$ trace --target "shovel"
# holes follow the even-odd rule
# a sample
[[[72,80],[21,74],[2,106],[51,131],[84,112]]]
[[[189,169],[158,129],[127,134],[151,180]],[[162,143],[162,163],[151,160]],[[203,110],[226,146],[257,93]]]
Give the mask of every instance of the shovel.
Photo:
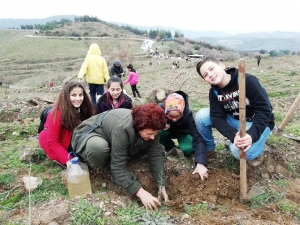
[[[281,123],[277,129],[274,129],[274,134],[278,135],[282,134],[283,131],[285,127],[289,121],[294,112],[297,108],[299,106],[300,100],[300,93],[299,93],[291,107]],[[291,139],[293,139],[292,137]]]
[[[242,59],[239,59],[238,67],[239,85],[239,112],[240,132],[240,136],[243,137],[246,135],[246,97],[245,76],[245,59],[241,58]],[[263,194],[265,192],[263,190],[256,186],[252,186],[248,194],[247,191],[247,180],[246,159],[246,152],[244,152],[244,148],[240,148],[240,201],[245,203],[249,201],[251,199],[258,196],[259,195]]]

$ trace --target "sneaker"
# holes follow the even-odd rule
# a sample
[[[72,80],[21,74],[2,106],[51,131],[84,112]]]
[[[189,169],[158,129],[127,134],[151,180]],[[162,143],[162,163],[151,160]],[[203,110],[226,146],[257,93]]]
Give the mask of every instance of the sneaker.
[[[142,98],[140,94],[137,95],[139,96],[137,97]]]
[[[248,165],[252,167],[256,167],[260,165],[263,161],[264,157],[264,150],[261,155],[253,160],[247,161]]]
[[[173,155],[178,156],[179,159],[184,159],[185,157],[183,151],[182,151],[176,147],[173,147],[171,150],[166,153],[166,157],[167,156]]]

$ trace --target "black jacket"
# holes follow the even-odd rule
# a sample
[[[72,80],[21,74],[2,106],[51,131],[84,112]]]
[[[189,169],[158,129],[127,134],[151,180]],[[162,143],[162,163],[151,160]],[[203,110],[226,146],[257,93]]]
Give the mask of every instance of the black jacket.
[[[112,105],[109,103],[105,92],[98,100],[97,105],[97,113],[99,113],[113,109],[114,109]],[[125,93],[124,95],[124,102],[117,108],[123,108],[132,109],[132,99],[128,96]]]
[[[169,129],[172,133],[172,131],[180,132],[185,134],[189,134],[192,136],[193,140],[193,144],[195,151],[195,161],[196,163],[200,163],[206,166],[207,166],[207,155],[206,146],[203,138],[201,134],[197,130],[192,111],[189,109],[189,105],[188,96],[185,92],[181,91],[175,91],[175,93],[182,95],[185,101],[185,107],[183,113],[183,117],[177,121],[173,122],[169,119],[167,123],[171,125]],[[159,103],[159,104],[165,111],[165,104],[163,103]]]
[[[121,65],[118,67],[114,64],[113,64],[111,68],[111,72],[110,70],[111,74],[111,76],[115,75],[121,78],[121,73],[124,73],[124,71]]]
[[[231,75],[231,80],[226,86],[222,88],[212,85],[209,94],[210,110],[210,114],[213,125],[222,135],[226,137],[232,142],[238,130],[227,123],[226,118],[228,114],[238,120],[239,120],[239,95],[238,72],[237,68],[230,68],[225,72]],[[265,128],[268,127],[272,130],[275,126],[273,110],[267,94],[265,90],[261,85],[256,77],[250,74],[246,74],[245,82],[246,86],[246,120],[254,123],[246,133],[252,137],[252,143],[258,141]]]

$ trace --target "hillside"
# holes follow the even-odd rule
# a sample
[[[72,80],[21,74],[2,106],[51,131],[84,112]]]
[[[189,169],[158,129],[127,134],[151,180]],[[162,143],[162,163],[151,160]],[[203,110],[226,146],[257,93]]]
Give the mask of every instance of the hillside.
[[[143,40],[120,38],[93,38],[32,36],[32,31],[0,30],[1,53],[0,58],[0,79],[5,80],[5,86],[0,86],[0,162],[0,224],[57,224],[62,225],[91,224],[138,225],[146,223],[177,225],[211,225],[246,224],[277,225],[288,224],[295,225],[300,223],[299,197],[300,173],[300,142],[281,135],[272,135],[266,143],[264,163],[256,169],[247,166],[247,179],[248,191],[253,184],[264,190],[263,194],[253,199],[246,204],[239,201],[239,161],[234,159],[227,147],[229,142],[214,129],[214,134],[217,143],[216,154],[208,159],[209,178],[204,181],[200,180],[199,176],[193,175],[194,165],[191,158],[180,160],[176,157],[166,157],[165,162],[168,182],[166,188],[171,201],[162,204],[156,212],[146,210],[137,198],[130,196],[122,189],[113,183],[106,172],[91,165],[90,172],[93,194],[85,198],[69,198],[65,180],[65,170],[49,159],[39,146],[37,130],[41,110],[55,100],[64,81],[76,78],[90,44],[98,43],[105,58],[109,65],[118,57],[124,67],[131,62],[140,75],[139,89],[143,99],[134,99],[134,104],[149,102],[155,102],[155,91],[162,89],[169,91],[182,90],[188,94],[190,108],[194,114],[202,108],[208,107],[208,91],[210,87],[200,78],[195,69],[198,59],[185,60],[176,56],[184,45],[177,42],[155,42],[151,48],[164,52],[173,49],[175,53],[169,58],[151,58],[141,51]],[[263,58],[258,68],[254,57],[246,57],[246,71],[258,77],[268,94],[273,107],[277,126],[281,123],[299,93],[300,55],[273,58]],[[133,159],[128,162],[128,168],[151,194],[157,196],[157,189],[152,180],[146,159]],[[295,138],[300,137],[300,108],[296,106],[296,110],[282,133]],[[29,194],[24,188],[23,177],[29,175],[40,178],[44,181],[38,188]],[[106,32],[113,36],[130,35],[103,27],[99,32]],[[223,61],[229,67],[236,67],[238,62],[232,59]],[[172,61],[179,61],[179,69],[172,69]],[[125,90],[131,95],[131,87],[126,83]],[[54,88],[49,87],[50,82],[54,82]],[[67,32],[81,32],[81,30],[71,30]]]
[[[55,21],[59,21],[64,18],[64,19],[68,19],[73,21],[75,17],[75,15],[57,15],[59,16],[46,17],[48,18],[40,19],[12,19],[10,18],[0,19],[0,29],[21,29],[20,25],[27,24],[33,24],[31,25],[38,24],[44,24],[48,22]]]
[[[296,32],[263,32],[259,33],[255,33],[239,34],[223,37],[215,37],[211,36],[201,37],[196,38],[196,40],[203,41],[207,42],[213,45],[220,45],[228,47],[233,49],[246,51],[247,50],[259,50],[263,49],[268,51],[273,50],[285,50],[296,51],[300,51],[300,33]]]
[[[183,33],[185,37],[190,39],[194,39],[198,41],[203,41],[209,43],[213,45],[219,45],[230,48],[240,51],[255,51],[263,49],[268,51],[273,50],[281,50],[300,51],[300,32],[283,32],[279,31],[273,32],[245,33],[241,34],[231,35],[225,32],[217,31],[201,31],[201,26],[198,31],[184,30],[173,27],[152,26],[154,27],[135,26],[134,24],[126,24],[116,21],[112,21],[114,22],[109,22],[111,26],[118,25],[128,25],[134,28],[150,31],[151,30],[158,30],[162,29],[167,31],[171,31],[173,35],[177,31]],[[0,19],[0,29],[4,29],[11,28],[20,29],[20,25],[25,24],[44,24],[55,20],[58,21],[63,18],[68,19],[74,21],[75,15],[62,15],[60,16],[55,16],[43,19]],[[87,33],[81,36],[87,36],[88,33],[92,35],[99,36],[105,36],[105,30],[99,32],[95,32],[87,28],[83,33]],[[58,33],[63,36],[66,34],[62,31],[57,30]],[[78,33],[73,33],[74,35],[78,35]]]

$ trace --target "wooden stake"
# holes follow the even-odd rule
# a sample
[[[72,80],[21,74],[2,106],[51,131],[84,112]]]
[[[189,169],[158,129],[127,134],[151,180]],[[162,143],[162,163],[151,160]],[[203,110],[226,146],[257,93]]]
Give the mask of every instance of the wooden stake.
[[[300,93],[299,93],[290,109],[289,110],[285,117],[279,126],[277,130],[277,133],[281,133],[284,129],[286,125],[289,121],[292,115],[297,108],[300,102]]]
[[[240,136],[243,137],[246,135],[246,97],[245,76],[245,59],[241,58],[242,59],[239,59],[238,67],[239,83],[239,112],[240,132]],[[246,154],[243,150],[245,149],[241,147],[240,152],[240,200],[242,201],[246,201],[247,199],[247,189],[246,158]]]

